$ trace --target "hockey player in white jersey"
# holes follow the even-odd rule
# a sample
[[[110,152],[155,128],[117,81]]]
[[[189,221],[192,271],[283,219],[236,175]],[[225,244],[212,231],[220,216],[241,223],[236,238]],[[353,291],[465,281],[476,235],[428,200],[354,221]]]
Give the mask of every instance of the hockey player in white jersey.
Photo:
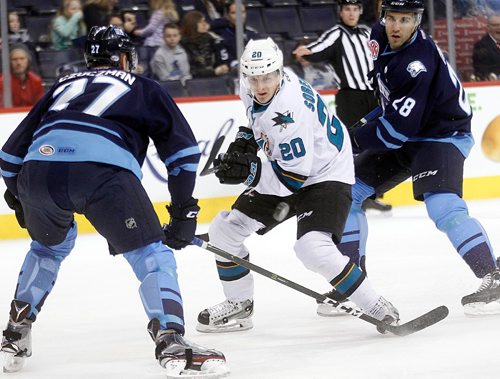
[[[248,127],[240,127],[238,134],[226,153],[219,156],[214,162],[217,177],[224,184],[245,184],[249,187],[238,197],[230,212],[222,211],[215,217],[208,231],[211,244],[247,260],[250,254],[243,242],[253,233],[264,234],[286,219],[297,216],[297,240],[293,249],[306,268],[323,276],[337,291],[350,299],[368,315],[392,324],[399,320],[398,310],[375,291],[362,271],[337,249],[336,245],[340,240],[351,202],[351,186],[354,182],[354,170],[351,145],[347,131],[337,118],[331,115],[324,100],[308,83],[283,67],[283,54],[271,38],[248,41],[240,62],[240,96],[246,108],[249,122]],[[226,300],[199,312],[197,330],[203,332],[219,332],[252,329],[253,299],[253,276],[249,270],[218,256],[216,261]],[[276,217],[275,210],[283,202],[291,208],[286,216]],[[257,155],[259,148],[265,157],[261,160]]]

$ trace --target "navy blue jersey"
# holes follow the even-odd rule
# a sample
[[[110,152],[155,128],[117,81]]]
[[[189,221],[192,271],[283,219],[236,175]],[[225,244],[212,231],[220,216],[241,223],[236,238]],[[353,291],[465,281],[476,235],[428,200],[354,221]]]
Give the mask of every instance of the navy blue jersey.
[[[182,203],[192,195],[200,153],[196,140],[188,123],[168,93],[152,80],[116,69],[100,69],[71,74],[60,78],[48,92],[33,108],[8,139],[0,154],[0,166],[2,174],[10,191],[17,195],[16,178],[24,161],[98,162],[118,166],[131,171],[141,180],[141,167],[145,158],[150,138],[154,143],[160,158],[166,165],[169,176],[169,190],[173,202]]]
[[[374,71],[378,86],[380,102],[383,109],[383,114],[356,131],[356,140],[363,149],[375,149],[379,150],[396,149],[406,142],[419,141],[436,141],[454,143],[466,157],[473,143],[470,127],[472,111],[460,82],[451,66],[447,62],[441,51],[424,31],[418,30],[409,42],[400,49],[395,51],[390,48],[383,25],[377,24],[371,32],[370,48],[374,62]]]

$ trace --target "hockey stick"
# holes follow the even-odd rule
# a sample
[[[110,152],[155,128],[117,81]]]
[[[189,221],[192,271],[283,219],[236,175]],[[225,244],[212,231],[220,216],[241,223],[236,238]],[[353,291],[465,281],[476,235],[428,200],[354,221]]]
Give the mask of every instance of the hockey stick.
[[[215,142],[210,152],[209,156],[205,165],[199,175],[201,176],[205,176],[210,174],[218,170],[218,168],[216,167],[210,167],[214,161],[225,139],[225,135],[221,135]]]
[[[440,306],[416,318],[401,325],[390,325],[376,319],[364,313],[359,309],[346,306],[338,302],[299,284],[282,277],[250,262],[236,256],[228,252],[218,248],[199,238],[195,237],[192,242],[192,244],[200,247],[235,263],[252,271],[254,271],[266,277],[276,281],[286,286],[313,298],[320,302],[328,304],[343,312],[375,325],[380,333],[384,333],[388,331],[398,336],[405,336],[421,330],[430,326],[442,320],[448,315],[449,311],[446,306]]]

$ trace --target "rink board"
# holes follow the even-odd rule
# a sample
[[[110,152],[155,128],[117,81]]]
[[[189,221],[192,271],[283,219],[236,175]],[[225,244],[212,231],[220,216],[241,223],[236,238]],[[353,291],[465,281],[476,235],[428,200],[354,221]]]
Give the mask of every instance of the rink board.
[[[480,147],[481,138],[486,127],[499,113],[497,104],[500,93],[500,83],[484,83],[466,86],[466,92],[474,112],[472,123],[472,130],[476,143],[465,164],[464,175],[464,199],[500,198],[500,164],[488,160],[483,154]],[[226,140],[220,151],[225,151],[234,137],[239,126],[247,123],[243,104],[234,96],[180,99],[177,103],[190,124],[197,139],[202,153],[199,170],[204,166],[213,144],[220,135],[227,134]],[[241,186],[220,185],[214,174],[198,178],[194,195],[200,199],[201,212],[199,218],[199,223],[208,223],[222,209],[229,209],[235,198],[245,188]],[[166,168],[158,158],[153,145],[151,144],[143,169],[144,174],[143,183],[154,204],[161,222],[169,221],[165,206],[169,200]],[[4,202],[0,200],[0,239],[18,238],[27,236],[26,232],[18,227],[15,218]],[[27,109],[21,109],[17,112],[0,112],[0,146],[6,140],[12,131],[26,115]],[[407,181],[386,194],[384,200],[395,206],[416,204],[412,197],[411,182]],[[77,216],[80,232],[92,232],[93,228],[84,217]],[[325,92],[324,95],[330,107],[334,110],[335,92]],[[5,184],[0,180],[0,194],[5,191]]]

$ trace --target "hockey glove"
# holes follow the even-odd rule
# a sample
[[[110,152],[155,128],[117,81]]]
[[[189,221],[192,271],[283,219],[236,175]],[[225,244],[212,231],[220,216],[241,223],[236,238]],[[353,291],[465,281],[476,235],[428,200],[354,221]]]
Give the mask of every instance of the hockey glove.
[[[256,155],[258,149],[258,145],[255,140],[252,129],[246,127],[240,126],[234,142],[230,144],[226,153],[227,154],[234,152],[239,152],[244,154],[249,153]]]
[[[169,224],[164,226],[165,240],[165,244],[174,249],[179,250],[190,244],[194,238],[197,224],[197,216],[200,209],[197,204],[199,200],[192,198],[180,206],[173,203],[169,206],[166,207],[170,215],[170,220]]]
[[[4,194],[4,198],[9,208],[15,211],[15,215],[19,225],[22,227],[20,228],[26,228],[25,218],[24,217],[24,213],[22,205],[18,199],[7,189]]]
[[[356,140],[355,133],[359,126],[355,126],[359,123],[356,123],[353,127],[349,128],[348,131],[351,142],[353,154],[358,154],[362,152],[363,150],[358,144]]]
[[[261,171],[261,162],[259,157],[254,154],[248,153],[244,154],[239,152],[234,152],[227,154],[220,154],[218,158],[213,162],[215,167],[221,167],[215,174],[219,179],[220,183],[227,184],[239,184],[243,183],[248,186],[254,186],[259,182]]]

